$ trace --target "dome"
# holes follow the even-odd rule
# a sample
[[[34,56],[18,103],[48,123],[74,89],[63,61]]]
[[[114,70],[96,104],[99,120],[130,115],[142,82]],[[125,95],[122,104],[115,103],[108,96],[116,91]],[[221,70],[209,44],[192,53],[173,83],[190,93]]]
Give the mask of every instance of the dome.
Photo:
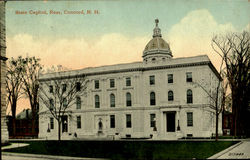
[[[143,57],[145,61],[148,57],[156,56],[157,57],[170,58],[172,57],[172,53],[170,49],[169,44],[163,39],[161,34],[161,30],[158,26],[159,20],[157,19],[155,20],[156,26],[153,31],[153,37],[148,43],[145,48],[143,52]]]

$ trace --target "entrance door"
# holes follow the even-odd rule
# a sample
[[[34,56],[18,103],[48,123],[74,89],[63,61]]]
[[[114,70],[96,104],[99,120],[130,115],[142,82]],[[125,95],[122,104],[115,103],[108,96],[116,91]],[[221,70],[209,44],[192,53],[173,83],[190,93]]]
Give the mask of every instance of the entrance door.
[[[167,116],[166,119],[167,123],[165,124],[167,124],[166,129],[167,127],[167,132],[175,132],[175,112],[170,112],[165,115]]]
[[[66,116],[62,116],[61,121],[62,119],[62,132],[68,132],[68,117]]]

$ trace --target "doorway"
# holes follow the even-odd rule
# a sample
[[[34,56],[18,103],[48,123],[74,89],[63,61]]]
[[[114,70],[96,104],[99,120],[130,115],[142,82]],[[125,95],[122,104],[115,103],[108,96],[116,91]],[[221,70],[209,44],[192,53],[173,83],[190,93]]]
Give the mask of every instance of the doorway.
[[[166,117],[166,126],[167,124],[166,128],[167,130],[165,131],[170,132],[175,132],[175,116],[176,112],[167,112]]]
[[[62,132],[68,132],[68,117],[67,116],[63,116],[61,117],[62,123]]]

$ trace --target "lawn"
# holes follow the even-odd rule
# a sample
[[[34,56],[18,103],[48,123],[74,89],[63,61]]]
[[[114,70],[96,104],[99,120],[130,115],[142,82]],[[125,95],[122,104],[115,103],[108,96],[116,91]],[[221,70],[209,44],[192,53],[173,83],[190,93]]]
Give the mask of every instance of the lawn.
[[[201,159],[207,158],[220,151],[236,143],[231,141],[217,141],[219,142],[211,141],[60,141],[30,141],[22,143],[29,143],[29,146],[20,148],[5,150],[7,152],[30,153],[37,154],[60,155],[64,156],[85,157],[90,157],[116,159],[141,159],[145,160],[150,159],[156,160],[157,159],[161,160],[166,159],[190,159],[194,158]]]

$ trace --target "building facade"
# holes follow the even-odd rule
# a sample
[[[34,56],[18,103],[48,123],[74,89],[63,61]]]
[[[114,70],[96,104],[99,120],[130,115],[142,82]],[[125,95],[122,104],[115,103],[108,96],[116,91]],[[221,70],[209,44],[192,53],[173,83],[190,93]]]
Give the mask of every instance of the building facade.
[[[0,79],[1,97],[1,103],[0,101],[1,107],[1,143],[4,143],[8,141],[8,133],[6,121],[6,109],[7,108],[6,101],[6,88],[5,84],[6,70],[6,59],[7,61],[6,54],[6,34],[5,25],[6,27],[5,20],[5,7],[6,1],[0,1],[0,64],[0,75],[1,81]]]
[[[86,89],[86,94],[80,97],[76,97],[76,103],[68,110],[68,114],[63,117],[62,128],[62,139],[69,139],[73,138],[82,139],[89,139],[108,138],[112,139],[133,138],[141,138],[163,140],[173,140],[185,137],[211,137],[215,130],[215,116],[214,111],[210,108],[212,101],[204,90],[211,92],[215,89],[220,79],[221,78],[209,59],[206,55],[184,58],[172,58],[173,56],[168,43],[162,37],[160,28],[158,26],[159,21],[156,19],[156,25],[153,31],[153,37],[146,46],[143,52],[143,61],[133,63],[104,66],[79,70],[62,72],[59,76],[78,75],[85,74],[89,82]],[[40,104],[39,119],[39,138],[57,139],[58,131],[57,123],[46,107]],[[57,73],[48,73],[40,76],[40,81],[51,81],[56,78],[60,78]],[[222,133],[221,120],[220,115],[219,124],[219,133]],[[48,89],[48,96],[51,94]]]

